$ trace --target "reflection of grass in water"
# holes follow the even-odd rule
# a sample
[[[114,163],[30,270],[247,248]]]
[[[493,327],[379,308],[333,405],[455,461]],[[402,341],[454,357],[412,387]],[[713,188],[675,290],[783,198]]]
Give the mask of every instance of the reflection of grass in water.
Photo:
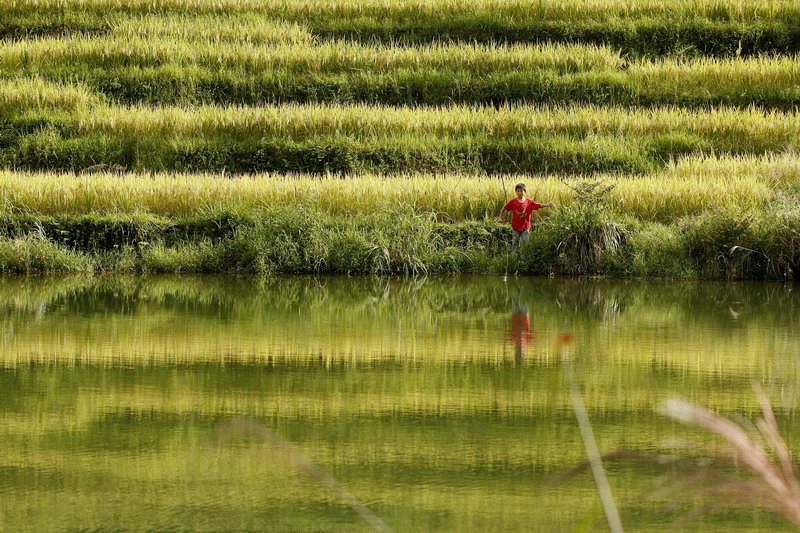
[[[0,284],[0,320],[15,333],[4,338],[4,363],[34,361],[112,364],[181,362],[187,364],[215,361],[262,363],[269,357],[293,365],[317,365],[320,352],[328,366],[353,368],[372,363],[467,361],[500,364],[504,351],[514,353],[504,338],[512,310],[500,277],[467,277],[418,280],[291,277],[269,278],[80,276],[63,278],[5,278]],[[653,398],[647,390],[670,379],[710,381],[694,370],[729,376],[762,371],[765,353],[774,352],[774,346],[794,346],[790,331],[798,316],[798,294],[776,285],[757,285],[620,283],[594,280],[534,280],[513,278],[507,288],[532,310],[531,325],[536,337],[525,360],[525,366],[549,366],[554,360],[550,340],[566,324],[575,331],[592,334],[585,351],[592,360],[606,362],[592,374],[597,393],[590,390],[586,402],[604,404],[618,396],[605,394],[621,378],[652,406],[664,398]],[[794,359],[776,355],[786,380],[800,371]]]
[[[271,446],[270,459],[302,472],[314,478],[327,487],[343,500],[378,532],[391,532],[392,530],[357,498],[335,479],[309,460],[301,450],[265,426],[249,418],[239,418],[216,427],[212,439],[218,444],[228,441],[242,438],[260,441]]]

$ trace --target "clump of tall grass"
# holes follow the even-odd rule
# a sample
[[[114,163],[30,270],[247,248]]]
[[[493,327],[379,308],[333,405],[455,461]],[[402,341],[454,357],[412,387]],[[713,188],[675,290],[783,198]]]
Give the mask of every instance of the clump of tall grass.
[[[21,274],[67,272],[85,272],[94,270],[94,263],[88,255],[75,251],[47,240],[36,234],[29,235],[11,239],[0,239],[0,272]]]
[[[116,258],[116,264],[112,265],[114,270],[133,270],[146,273],[173,273],[171,274],[208,272],[214,270],[214,263],[218,250],[214,250],[212,243],[208,240],[197,243],[190,242],[169,246],[162,241],[148,245],[138,252],[140,259],[125,269],[120,268],[122,261]]]
[[[437,270],[442,242],[435,234],[435,220],[430,215],[403,208],[393,209],[391,218],[382,212],[350,218],[326,217],[308,205],[304,206],[301,201],[294,206],[267,210],[253,225],[239,227],[220,251],[219,260],[225,269],[262,273],[281,272],[320,272],[392,274],[421,274]]]
[[[704,265],[698,265],[691,260],[680,229],[677,225],[652,223],[644,223],[634,231],[630,231],[627,236],[625,254],[618,254],[609,261],[610,270],[618,275],[625,275],[637,278],[681,279],[696,279],[699,275],[698,270]]]
[[[573,185],[566,185],[570,190],[572,201],[557,208],[553,214],[535,225],[530,234],[531,244],[522,250],[522,268],[538,273],[558,272],[574,275],[586,275],[610,272],[608,265],[613,257],[620,254],[632,230],[628,217],[611,211],[605,202],[606,196],[615,187],[595,181],[581,181]]]

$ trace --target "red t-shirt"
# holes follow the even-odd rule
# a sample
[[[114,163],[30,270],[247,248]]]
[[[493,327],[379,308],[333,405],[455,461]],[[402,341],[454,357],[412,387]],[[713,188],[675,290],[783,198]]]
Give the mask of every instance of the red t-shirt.
[[[521,203],[517,198],[513,198],[504,206],[504,210],[512,211],[512,228],[517,231],[529,230],[531,226],[530,222],[531,218],[532,212],[541,208],[542,206],[529,198],[525,198]]]

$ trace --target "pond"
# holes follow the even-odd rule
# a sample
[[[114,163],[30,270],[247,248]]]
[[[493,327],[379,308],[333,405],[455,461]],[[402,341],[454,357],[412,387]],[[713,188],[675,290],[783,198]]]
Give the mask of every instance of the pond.
[[[796,453],[800,427],[796,408],[800,400],[800,295],[791,284],[620,281],[579,279],[466,276],[419,279],[80,276],[0,279],[0,531],[571,531],[608,530],[574,412],[570,384],[579,389],[600,451],[618,456],[604,464],[625,531],[791,531],[791,524],[777,514],[745,504],[693,516],[706,500],[687,488],[699,479],[691,468],[707,456],[719,457],[723,441],[682,425],[657,412],[666,399],[681,397],[730,417],[759,418],[760,412],[753,385],[758,382],[774,407],[781,432]],[[664,453],[691,460],[685,469],[659,459]],[[725,471],[746,479],[742,469]]]

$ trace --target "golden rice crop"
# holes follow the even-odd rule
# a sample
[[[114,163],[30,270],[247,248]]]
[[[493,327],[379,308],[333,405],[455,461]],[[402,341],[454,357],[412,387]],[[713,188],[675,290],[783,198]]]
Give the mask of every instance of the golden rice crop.
[[[794,23],[800,8],[795,0],[771,0],[767,2],[753,2],[749,0],[677,0],[670,2],[655,0],[561,0],[550,2],[531,0],[334,0],[321,3],[315,0],[276,0],[269,2],[257,0],[126,0],[7,0],[4,9],[10,14],[50,11],[122,11],[130,13],[170,12],[217,13],[231,13],[252,12],[283,18],[307,17],[332,18],[377,18],[407,21],[411,18],[434,14],[445,17],[462,14],[472,14],[479,11],[526,19],[548,20],[571,18],[591,18],[597,20],[675,15],[698,16],[738,21],[781,20]]]
[[[230,16],[214,14],[198,15],[187,13],[158,15],[152,14],[144,14],[140,16],[122,17],[112,21],[109,35],[116,37],[136,37],[165,39],[172,40],[179,39],[197,42],[207,41],[214,42],[281,43],[310,43],[314,39],[309,31],[297,23],[266,19],[251,13]]]
[[[684,91],[695,89],[706,93],[735,92],[761,87],[767,89],[784,88],[796,95],[800,95],[800,57],[794,56],[739,58],[723,59],[706,57],[691,59],[663,59],[652,61],[635,61],[628,64],[626,73],[634,84],[642,89],[671,87],[673,90]]]
[[[561,133],[575,135],[641,135],[691,133],[719,138],[737,137],[748,140],[748,144],[791,145],[800,139],[800,114],[750,109],[716,108],[709,110],[693,110],[671,107],[632,110],[619,107],[581,106],[505,106],[499,109],[470,106],[453,106],[442,108],[422,107],[418,108],[363,105],[307,105],[288,104],[259,107],[237,106],[199,106],[195,108],[124,106],[98,106],[90,112],[76,117],[79,129],[92,132],[126,133],[132,136],[149,134],[168,135],[211,135],[224,133],[239,137],[258,138],[265,135],[304,138],[316,135],[345,135],[364,138],[407,134],[445,136],[488,135],[511,138],[538,133]]]
[[[27,109],[60,109],[74,111],[87,109],[98,102],[99,98],[86,88],[72,84],[46,81],[38,78],[11,78],[0,80],[0,107],[3,111]]]
[[[777,157],[688,158],[655,174],[636,178],[602,175],[563,178],[508,175],[501,178],[464,175],[436,175],[418,174],[388,177],[376,174],[346,177],[268,174],[223,179],[216,174],[81,174],[0,172],[0,195],[5,209],[45,215],[89,213],[147,213],[172,217],[189,216],[217,209],[256,209],[269,206],[292,204],[302,199],[311,201],[324,211],[341,214],[377,211],[391,205],[412,205],[421,210],[436,213],[442,219],[460,220],[495,216],[518,180],[526,182],[533,197],[541,201],[554,201],[558,206],[573,203],[573,190],[568,186],[587,179],[616,185],[605,200],[611,208],[643,219],[663,221],[721,207],[739,208],[743,210],[764,207],[787,187],[800,182],[800,160],[791,154]]]
[[[111,36],[80,36],[13,41],[0,44],[0,70],[73,78],[72,69],[122,68],[182,66],[193,66],[211,71],[220,69],[253,73],[286,73],[358,75],[421,72],[435,78],[437,72],[452,71],[463,77],[468,73],[487,76],[543,69],[560,73],[584,72],[614,76],[615,82],[646,98],[663,97],[710,99],[751,95],[791,102],[800,98],[800,59],[796,56],[780,57],[672,59],[631,61],[608,48],[589,45],[530,45],[434,44],[423,46],[389,46],[331,41],[315,45],[304,38],[282,37],[281,31],[295,32],[298,26],[256,20],[241,27],[236,24],[215,24],[215,17],[201,17],[197,26],[181,23],[181,17],[143,17],[150,24],[141,28],[126,22],[120,26],[124,31]],[[178,75],[187,78],[201,71],[185,70]],[[237,34],[245,40],[252,30],[252,40],[238,41]]]
[[[355,71],[380,72],[397,69],[435,69],[447,67],[477,71],[517,70],[546,68],[564,72],[617,69],[623,65],[623,59],[610,49],[591,45],[484,45],[476,44],[399,47],[337,42],[326,42],[314,46],[281,42],[271,45],[254,39],[252,43],[198,41],[135,35],[108,37],[78,36],[62,39],[49,38],[0,44],[0,67],[8,70],[35,69],[48,66],[62,68],[75,64],[88,66],[125,67],[134,65],[197,64],[215,68],[244,69],[257,72],[285,69],[295,71],[343,71],[349,73]]]

